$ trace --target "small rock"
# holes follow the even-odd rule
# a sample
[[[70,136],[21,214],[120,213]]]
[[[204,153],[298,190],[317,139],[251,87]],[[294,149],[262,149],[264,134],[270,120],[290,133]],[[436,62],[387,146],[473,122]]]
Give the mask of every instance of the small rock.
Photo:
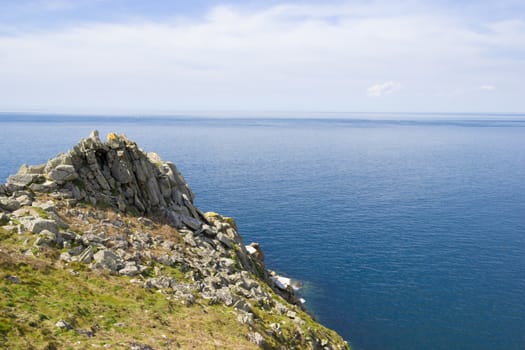
[[[144,344],[134,342],[130,344],[130,350],[153,350],[153,348],[151,346]]]
[[[265,345],[266,343],[263,337],[260,333],[256,332],[249,332],[247,336],[249,341],[261,347]]]
[[[47,245],[51,245],[58,242],[58,238],[57,234],[47,230],[43,230],[39,233],[40,235],[36,240],[34,244],[36,245],[34,246]]]
[[[286,314],[286,316],[292,319],[294,319],[297,315],[297,313],[291,310],[289,310]]]
[[[284,305],[282,303],[276,302],[275,305],[276,310],[281,314],[284,314],[288,312],[288,308]]]
[[[70,330],[74,328],[72,325],[67,322],[63,320],[59,320],[55,325],[55,327],[60,328],[64,328]]]
[[[5,279],[12,283],[19,284],[21,283],[21,280],[16,276],[9,275],[9,276],[4,277],[7,278]]]
[[[55,209],[55,205],[53,201],[40,202],[36,201],[32,203],[33,208],[34,207],[37,207],[42,209],[46,211],[54,211]]]
[[[127,263],[125,267],[123,269],[119,270],[119,274],[129,276],[134,276],[138,274],[139,274],[140,271],[139,270],[135,264],[136,263]]]
[[[16,197],[16,201],[20,203],[21,206],[28,206],[32,205],[32,200],[30,196],[23,194],[25,195],[23,195]]]
[[[237,319],[240,323],[245,324],[249,324],[249,325],[253,324],[254,318],[254,317],[253,313],[246,312],[242,312],[238,315]]]
[[[67,252],[62,252],[59,257],[59,260],[63,261],[68,262],[72,261],[72,259],[71,255]]]
[[[140,216],[137,220],[143,225],[146,227],[150,227],[148,228],[154,227],[154,225],[153,221],[147,218],[141,217]]]

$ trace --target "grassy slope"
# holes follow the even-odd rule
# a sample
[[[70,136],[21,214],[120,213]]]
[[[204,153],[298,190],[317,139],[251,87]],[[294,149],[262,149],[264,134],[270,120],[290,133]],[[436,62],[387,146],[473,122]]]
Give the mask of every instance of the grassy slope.
[[[233,310],[218,305],[210,306],[201,303],[188,307],[167,299],[166,295],[131,284],[129,277],[113,276],[105,272],[87,271],[83,265],[78,264],[64,268],[55,265],[50,259],[25,256],[16,250],[16,235],[10,235],[0,228],[1,245],[0,254],[0,347],[12,349],[76,349],[105,347],[128,349],[131,342],[145,343],[155,348],[176,348],[221,349],[231,347],[233,343],[240,349],[253,349],[257,347],[247,341],[248,328],[237,321]],[[95,335],[91,337],[55,327],[55,323],[62,319],[81,330],[95,330]],[[6,276],[17,276],[22,283],[12,283]]]
[[[156,349],[259,349],[248,341],[246,335],[255,330],[263,335],[273,322],[281,324],[281,336],[267,339],[271,348],[302,348],[296,346],[313,329],[318,336],[329,339],[340,339],[337,334],[314,321],[309,315],[296,308],[296,312],[305,322],[302,335],[297,333],[297,326],[285,315],[280,315],[257,306],[253,309],[257,322],[251,326],[240,324],[233,309],[222,305],[209,305],[206,300],[200,299],[192,306],[186,306],[157,291],[145,289],[130,282],[130,277],[114,275],[104,271],[92,271],[79,262],[66,265],[58,260],[59,250],[48,248],[33,249],[38,256],[27,256],[22,253],[31,247],[36,235],[30,233],[20,234],[10,233],[0,226],[0,348],[17,349],[86,349],[98,348],[127,349],[134,342],[146,344]],[[90,337],[72,330],[59,329],[54,324],[62,319],[74,326],[76,330],[94,331],[94,336]],[[7,276],[16,276],[22,283],[13,283]],[[138,225],[135,218],[127,215],[123,220],[129,220]],[[172,276],[181,279],[180,271],[173,270]],[[280,302],[286,302],[274,293],[274,298]],[[170,232],[161,231],[165,235]]]

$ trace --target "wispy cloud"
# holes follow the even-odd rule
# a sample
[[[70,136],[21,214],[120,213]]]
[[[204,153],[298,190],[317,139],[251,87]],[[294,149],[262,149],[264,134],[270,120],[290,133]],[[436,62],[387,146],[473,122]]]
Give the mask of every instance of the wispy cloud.
[[[493,91],[495,90],[495,86],[486,84],[479,87],[479,89],[483,91]]]
[[[369,96],[379,97],[381,96],[390,94],[400,89],[401,87],[401,83],[393,81],[388,81],[386,82],[381,84],[377,84],[372,86],[367,89],[367,92]]]
[[[369,96],[384,96],[399,90],[402,84],[396,80],[384,82],[385,77],[402,77],[403,86],[411,86],[393,99],[381,99],[383,108],[391,110],[434,110],[442,108],[464,111],[483,108],[525,110],[525,103],[521,97],[521,77],[525,75],[525,22],[521,20],[483,21],[474,26],[458,15],[433,8],[416,7],[379,1],[369,5],[358,3],[280,5],[251,9],[235,6],[215,6],[198,18],[138,19],[112,23],[81,22],[51,30],[42,30],[0,37],[0,109],[28,107],[81,109],[94,108],[103,109],[122,108],[137,110],[157,108],[164,110],[211,109],[376,110],[379,104],[362,93],[372,82],[383,82],[366,89]],[[472,89],[480,80],[491,82],[507,95],[491,93],[491,105],[480,89]],[[468,91],[469,98],[460,98],[451,92],[451,86]]]

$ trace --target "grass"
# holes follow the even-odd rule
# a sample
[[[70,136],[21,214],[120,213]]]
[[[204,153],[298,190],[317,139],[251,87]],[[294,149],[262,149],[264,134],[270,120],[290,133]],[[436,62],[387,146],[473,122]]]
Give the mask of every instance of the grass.
[[[128,349],[131,342],[145,343],[155,348],[193,348],[206,349],[227,348],[233,345],[240,349],[255,349],[254,345],[248,342],[245,336],[249,331],[247,327],[238,323],[232,310],[221,306],[210,306],[199,303],[191,307],[184,306],[176,301],[170,300],[163,294],[133,285],[127,277],[113,276],[99,271],[88,271],[79,264],[72,264],[65,269],[40,259],[11,252],[7,255],[2,248],[0,255],[0,348],[19,349],[81,349],[96,346],[110,346],[117,349]],[[79,330],[95,331],[95,335],[90,338],[73,330],[57,329],[54,324],[60,320],[65,320]],[[22,283],[8,281],[7,276],[16,276]],[[174,269],[173,274],[180,274]]]
[[[32,208],[37,214],[40,218],[45,219],[49,219],[49,213],[43,209],[39,207],[32,207]]]

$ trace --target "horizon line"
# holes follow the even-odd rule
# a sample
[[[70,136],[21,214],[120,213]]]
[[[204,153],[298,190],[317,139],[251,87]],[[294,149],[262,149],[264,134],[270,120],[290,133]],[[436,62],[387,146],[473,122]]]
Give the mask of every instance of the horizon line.
[[[323,119],[322,115],[336,115],[340,117],[345,114],[354,116],[362,114],[364,119],[376,116],[399,116],[403,115],[412,116],[438,116],[449,117],[453,116],[508,117],[525,117],[525,112],[477,112],[473,111],[465,112],[443,111],[445,112],[397,111],[390,112],[380,111],[341,111],[319,110],[190,110],[168,111],[88,111],[82,112],[54,111],[38,110],[34,111],[20,110],[0,110],[0,117],[8,115],[17,116],[45,116],[68,117],[82,117],[123,118],[127,117],[142,118],[167,118],[182,117],[205,118],[244,119],[260,118],[281,119],[294,118],[303,119],[316,118]]]

